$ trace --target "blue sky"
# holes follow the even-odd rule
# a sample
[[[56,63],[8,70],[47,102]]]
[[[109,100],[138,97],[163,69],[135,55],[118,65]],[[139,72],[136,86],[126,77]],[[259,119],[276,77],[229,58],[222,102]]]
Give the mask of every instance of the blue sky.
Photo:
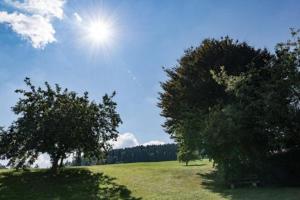
[[[197,45],[205,38],[219,37],[227,35],[235,39],[246,41],[252,45],[261,48],[265,47],[272,51],[276,43],[288,39],[290,27],[300,28],[300,1],[294,0],[251,0],[246,1],[234,0],[225,1],[219,0],[161,0],[128,0],[124,1],[68,0],[57,10],[43,10],[33,6],[36,0],[29,0],[21,1],[17,4],[10,0],[0,0],[0,93],[1,97],[0,118],[0,124],[7,126],[16,118],[10,110],[18,98],[14,93],[15,88],[23,87],[23,79],[27,76],[32,78],[33,82],[40,85],[45,81],[52,83],[58,83],[62,86],[78,92],[88,91],[92,99],[99,100],[104,93],[117,92],[116,100],[118,104],[118,110],[124,122],[119,129],[121,133],[127,133],[129,144],[141,144],[152,141],[172,142],[161,126],[164,120],[159,114],[160,110],[156,105],[160,89],[159,82],[167,79],[161,66],[170,67],[175,66],[177,61],[181,56],[186,48]],[[86,29],[89,21],[102,18],[112,23],[113,37],[104,45],[96,47],[92,41],[86,39]],[[45,22],[45,28],[38,34],[47,34],[34,39],[39,41],[32,41],[26,27],[18,27],[18,22],[22,22],[24,15],[29,17],[40,15],[38,23]],[[76,18],[75,13],[80,16],[81,21]],[[51,0],[55,3],[61,0]],[[51,28],[56,31],[51,33]]]

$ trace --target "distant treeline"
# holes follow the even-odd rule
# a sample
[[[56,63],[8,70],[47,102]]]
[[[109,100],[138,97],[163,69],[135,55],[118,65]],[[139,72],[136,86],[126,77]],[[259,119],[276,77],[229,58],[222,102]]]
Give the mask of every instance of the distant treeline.
[[[1,164],[0,165],[0,169],[6,169],[6,166]]]
[[[74,160],[71,165],[83,165],[106,164],[124,163],[143,162],[150,162],[165,161],[176,160],[177,158],[177,145],[175,144],[162,144],[164,145],[160,145],[138,146],[134,147],[119,149],[114,149],[108,152],[108,154],[105,160],[100,161],[82,158],[80,164]]]
[[[110,164],[117,163],[121,163],[142,162],[148,162],[163,161],[176,160],[177,158],[176,154],[177,150],[177,145],[175,144],[165,144],[163,145],[159,145],[139,146],[130,148],[120,149],[115,149],[109,152],[106,161],[106,163]]]

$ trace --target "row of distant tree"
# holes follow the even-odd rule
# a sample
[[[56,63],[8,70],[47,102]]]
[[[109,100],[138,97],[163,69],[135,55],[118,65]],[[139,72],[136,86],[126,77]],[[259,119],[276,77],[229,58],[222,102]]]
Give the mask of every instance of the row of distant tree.
[[[101,160],[94,158],[95,159],[87,158],[79,158],[81,159],[75,158],[73,161],[71,165],[83,165],[106,164],[124,163],[141,162],[148,162],[167,161],[176,160],[177,158],[176,154],[177,152],[177,145],[175,144],[164,144],[162,145],[157,145],[139,146],[127,148],[118,149],[114,149],[108,152],[108,153],[105,159],[101,159]]]

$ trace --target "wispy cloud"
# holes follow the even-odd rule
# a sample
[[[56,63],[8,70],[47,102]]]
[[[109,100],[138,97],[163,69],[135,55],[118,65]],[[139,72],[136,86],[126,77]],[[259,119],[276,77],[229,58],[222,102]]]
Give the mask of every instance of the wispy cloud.
[[[137,80],[136,76],[132,73],[132,71],[128,69],[127,72],[132,80],[135,81]]]
[[[73,14],[77,22],[81,23],[82,21],[82,17],[76,12]]]
[[[55,30],[53,27],[52,22],[55,18],[59,19],[63,19],[63,6],[66,0],[26,0],[22,2],[14,0],[4,0],[4,2],[12,7],[17,11],[10,13],[6,11],[0,11],[0,23],[4,23],[9,25],[12,29],[15,32],[19,35],[24,39],[29,40],[34,48],[44,48],[47,44],[52,43],[56,41],[55,34]]]

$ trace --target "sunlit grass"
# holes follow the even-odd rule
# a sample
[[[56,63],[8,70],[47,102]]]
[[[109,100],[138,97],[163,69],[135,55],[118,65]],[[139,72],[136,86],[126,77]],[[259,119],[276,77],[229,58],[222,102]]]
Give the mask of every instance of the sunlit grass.
[[[145,199],[168,199],[177,200],[189,199],[194,200],[199,199],[208,200],[248,200],[252,199],[257,200],[299,200],[300,194],[300,188],[246,188],[230,189],[216,185],[214,181],[214,176],[210,175],[213,171],[212,164],[207,160],[189,163],[192,166],[185,166],[176,161],[149,163],[141,163],[121,164],[98,166],[93,166],[84,168],[80,167],[65,170],[62,174],[57,177],[49,176],[45,170],[33,170],[36,172],[28,172],[20,173],[0,171],[0,199],[46,199],[136,199],[140,198]]]

